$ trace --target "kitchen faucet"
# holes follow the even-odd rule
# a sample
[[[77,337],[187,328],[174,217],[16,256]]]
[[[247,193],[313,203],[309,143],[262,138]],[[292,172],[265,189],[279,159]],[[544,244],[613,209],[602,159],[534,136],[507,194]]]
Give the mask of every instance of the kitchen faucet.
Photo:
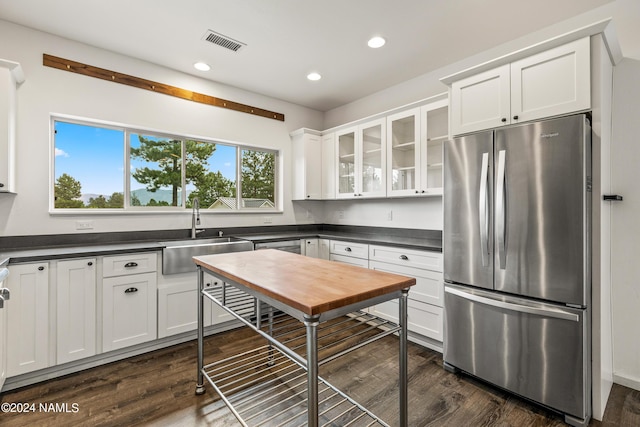
[[[199,200],[197,197],[192,200],[192,217],[191,238],[196,239],[197,234],[201,233],[205,231],[205,229],[197,229],[196,226],[201,224],[200,217]]]

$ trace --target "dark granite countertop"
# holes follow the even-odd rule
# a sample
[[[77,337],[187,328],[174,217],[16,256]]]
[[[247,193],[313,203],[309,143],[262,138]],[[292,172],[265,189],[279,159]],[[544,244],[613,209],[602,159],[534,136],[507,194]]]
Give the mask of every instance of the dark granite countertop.
[[[24,263],[66,258],[121,254],[127,253],[160,250],[164,247],[161,242],[169,240],[183,240],[184,231],[170,232],[106,233],[89,235],[26,236],[0,239],[0,245],[5,242],[9,247],[0,246],[0,267],[5,266],[9,263]],[[438,252],[442,252],[441,232],[437,230],[399,229],[375,227],[323,225],[247,227],[220,230],[227,236],[232,236],[249,240],[255,243],[310,238],[321,238],[382,245],[404,247]],[[205,235],[200,238],[213,237]]]
[[[263,234],[235,235],[237,237],[253,241],[254,243],[280,241],[309,238],[319,238],[380,245],[405,247],[409,247],[415,249],[442,252],[442,244],[440,239],[432,238],[419,238],[403,236],[397,236],[378,234],[321,231],[313,233],[307,232],[294,232]]]

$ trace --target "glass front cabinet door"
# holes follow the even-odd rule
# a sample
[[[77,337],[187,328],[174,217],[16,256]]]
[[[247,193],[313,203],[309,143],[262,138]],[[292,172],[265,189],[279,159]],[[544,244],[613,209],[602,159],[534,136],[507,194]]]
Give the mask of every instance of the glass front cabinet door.
[[[385,175],[386,165],[385,160],[386,156],[384,142],[386,138],[385,129],[386,121],[384,118],[364,124],[358,127],[359,131],[358,133],[360,140],[359,150],[361,162],[360,186],[359,197],[382,197],[386,196],[386,182]]]
[[[336,198],[349,198],[357,196],[356,179],[356,136],[357,128],[350,128],[336,132],[337,158],[337,185]]]
[[[420,108],[416,108],[388,116],[387,121],[387,159],[388,169],[387,180],[388,196],[405,196],[419,193],[420,178],[419,157],[420,147],[419,142],[420,134],[419,130],[420,122]]]
[[[444,99],[421,107],[421,149],[420,158],[422,166],[421,173],[420,194],[431,195],[442,195],[442,191],[443,183],[442,179],[443,163],[443,142],[448,139],[448,100]]]
[[[386,168],[385,155],[385,127],[386,123],[385,119],[379,119],[354,127],[341,130],[336,132],[337,160],[337,187],[336,198],[386,197],[386,189],[385,172]]]

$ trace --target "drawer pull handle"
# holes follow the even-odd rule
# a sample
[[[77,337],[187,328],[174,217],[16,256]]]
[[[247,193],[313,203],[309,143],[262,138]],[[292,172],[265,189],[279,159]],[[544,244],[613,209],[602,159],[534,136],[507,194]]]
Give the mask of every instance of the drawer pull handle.
[[[129,262],[124,265],[125,268],[131,268],[136,267],[139,265],[135,262]]]
[[[43,271],[45,268],[43,266],[39,266],[38,269],[38,271]]]
[[[132,288],[127,288],[124,292],[125,294],[130,293],[134,293],[138,291],[138,289],[134,287],[130,287]]]
[[[345,250],[347,252],[352,252],[352,249],[350,247],[346,247]]]
[[[405,255],[400,255],[399,259],[400,258],[402,260],[409,260],[409,258]]]

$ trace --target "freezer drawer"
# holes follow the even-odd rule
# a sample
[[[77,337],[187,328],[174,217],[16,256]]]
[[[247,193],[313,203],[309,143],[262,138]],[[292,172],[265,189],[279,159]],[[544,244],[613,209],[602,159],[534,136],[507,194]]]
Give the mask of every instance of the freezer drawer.
[[[588,347],[586,331],[587,311],[557,305],[545,304],[520,298],[505,297],[499,294],[457,286],[447,285],[445,289],[445,325],[444,358],[445,363],[527,398],[579,419],[586,419],[590,414]]]

